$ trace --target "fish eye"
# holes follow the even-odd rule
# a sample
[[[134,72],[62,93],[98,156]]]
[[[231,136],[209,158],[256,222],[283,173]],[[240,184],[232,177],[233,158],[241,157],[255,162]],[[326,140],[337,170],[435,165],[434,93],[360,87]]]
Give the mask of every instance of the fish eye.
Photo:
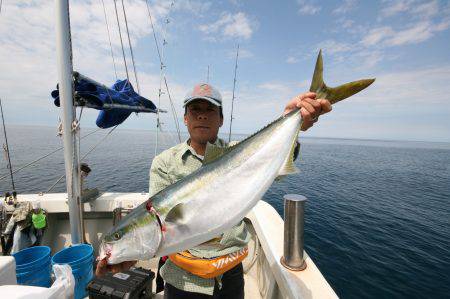
[[[117,241],[118,240],[122,237],[121,236],[120,232],[115,232],[113,235],[113,239]]]

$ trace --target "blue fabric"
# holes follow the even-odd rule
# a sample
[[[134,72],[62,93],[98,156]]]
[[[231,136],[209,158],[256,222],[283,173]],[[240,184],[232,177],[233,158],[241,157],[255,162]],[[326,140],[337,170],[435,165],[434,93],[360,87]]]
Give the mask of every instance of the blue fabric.
[[[156,113],[156,106],[149,100],[141,96],[135,92],[131,84],[126,80],[119,80],[110,88],[99,85],[92,81],[81,78],[78,78],[75,82],[75,86],[74,86],[76,94],[75,98],[81,98],[90,104],[96,106],[93,108],[100,110],[99,114],[96,121],[96,125],[101,128],[109,128],[122,123],[133,111],[128,109],[118,108],[104,108],[103,104],[118,104],[136,107],[136,112],[139,112],[140,107],[151,109]],[[51,95],[54,99],[54,104],[59,107],[60,105],[58,85],[57,89],[52,91]],[[145,113],[149,111],[141,111]]]

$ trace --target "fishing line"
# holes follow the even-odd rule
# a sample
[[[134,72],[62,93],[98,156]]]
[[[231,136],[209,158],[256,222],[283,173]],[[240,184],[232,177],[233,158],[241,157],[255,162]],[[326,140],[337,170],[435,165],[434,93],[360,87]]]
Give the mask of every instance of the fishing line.
[[[7,158],[8,166],[10,174],[11,182],[13,190],[13,193],[15,190],[15,185],[13,175],[12,166],[10,158],[10,155],[8,141],[7,137],[5,124],[3,110],[2,105],[2,101],[0,98],[0,105],[2,120],[4,137],[5,139],[6,146],[5,150]],[[0,3],[0,9],[1,7],[1,1]]]
[[[12,173],[14,174],[34,164],[51,155],[63,149],[64,147],[62,146],[58,148],[36,159],[13,171]],[[101,130],[101,128],[99,128],[94,131],[80,138],[83,139]],[[0,177],[0,181],[9,176],[7,175],[2,175],[4,176]]]
[[[128,39],[128,43],[129,45],[132,62],[135,78],[136,82],[136,86],[139,94],[140,92],[140,90],[138,78],[135,63],[133,49],[131,43],[129,32],[127,19],[126,12],[123,0],[121,0],[123,11],[124,19],[125,21],[126,31]]]
[[[125,53],[123,43],[121,29],[120,24],[117,7],[116,0],[114,0],[115,13],[118,27],[120,40],[122,52],[123,59],[125,67],[126,74],[128,82],[129,82],[129,75],[128,70]]]
[[[102,2],[104,14],[106,26],[107,31],[108,35],[109,42],[111,55],[112,57],[113,64],[116,80],[118,80],[118,78],[116,66],[115,59],[112,46],[111,38],[110,33],[109,26],[107,18],[106,8],[103,0],[101,0]]]
[[[110,135],[119,125],[117,125],[111,129],[102,139],[84,154],[80,161],[81,162],[93,151]],[[65,176],[65,174],[61,175],[56,181],[45,193],[49,193]]]

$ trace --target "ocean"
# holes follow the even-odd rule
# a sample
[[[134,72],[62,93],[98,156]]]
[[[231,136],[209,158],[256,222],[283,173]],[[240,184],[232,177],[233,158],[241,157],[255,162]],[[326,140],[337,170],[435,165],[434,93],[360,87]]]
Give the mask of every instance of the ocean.
[[[450,298],[450,143],[436,143],[364,140],[309,138],[301,138],[301,156],[296,162],[302,172],[274,183],[264,197],[283,216],[283,195],[290,193],[300,194],[307,197],[305,220],[305,245],[307,251],[330,284],[341,298]],[[151,131],[123,130],[118,129],[105,139],[84,161],[91,167],[92,171],[87,180],[87,186],[109,191],[126,192],[137,192],[148,191],[148,172],[155,149],[155,133]],[[8,126],[8,134],[13,170],[61,146],[61,141],[56,135],[56,129],[45,127]],[[45,192],[64,173],[63,152],[59,152],[13,175],[18,193],[30,193]],[[85,153],[106,135],[108,131],[102,130],[82,139],[81,154]],[[163,133],[161,137],[158,152],[176,143],[175,134]],[[9,176],[0,181],[0,194],[11,189]],[[0,177],[9,173],[3,157],[0,163]],[[64,179],[50,192],[65,192]],[[83,129],[81,136],[85,135],[95,129]],[[245,136],[233,136],[234,141]]]

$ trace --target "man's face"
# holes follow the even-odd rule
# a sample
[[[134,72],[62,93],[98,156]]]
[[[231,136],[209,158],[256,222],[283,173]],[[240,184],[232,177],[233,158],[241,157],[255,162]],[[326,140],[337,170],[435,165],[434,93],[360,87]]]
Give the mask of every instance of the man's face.
[[[218,133],[219,129],[223,123],[223,118],[220,113],[220,108],[205,100],[199,99],[188,104],[184,118],[184,122],[188,129],[190,135],[190,139],[201,144],[206,144],[208,141],[212,143],[216,140]]]

